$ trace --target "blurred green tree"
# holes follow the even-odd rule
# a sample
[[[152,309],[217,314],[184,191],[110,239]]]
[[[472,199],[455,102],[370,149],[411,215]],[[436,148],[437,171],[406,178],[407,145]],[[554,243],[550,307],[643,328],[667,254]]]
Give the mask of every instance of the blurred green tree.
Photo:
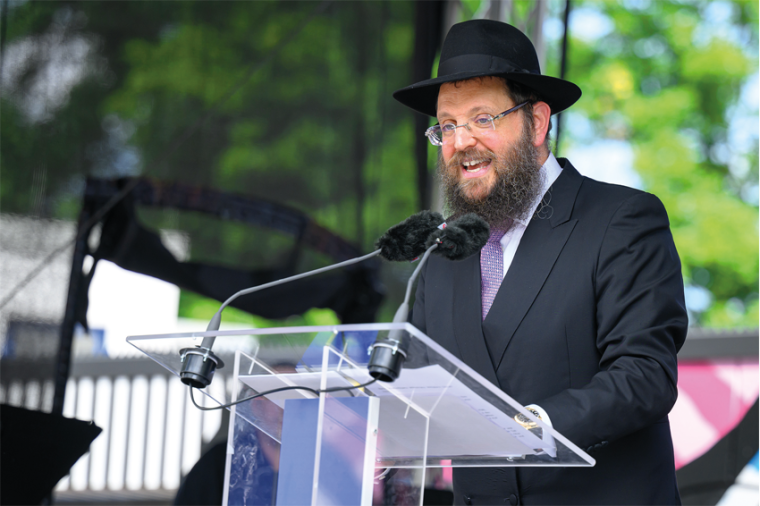
[[[27,2],[10,6],[3,51],[0,132],[2,138],[0,200],[2,211],[74,219],[84,176],[143,175],[229,190],[289,204],[366,250],[383,230],[416,210],[412,116],[390,98],[390,92],[407,84],[413,39],[413,5],[408,2],[334,2],[288,41],[293,31],[320,5],[313,2]],[[758,325],[757,113],[740,100],[757,74],[758,4],[753,2],[603,1],[573,2],[575,13],[591,14],[608,30],[595,38],[571,29],[568,76],[585,91],[582,99],[565,118],[560,155],[601,139],[620,141],[631,148],[642,188],[659,196],[668,208],[691,299],[702,297],[702,304],[691,304],[693,323],[710,326]],[[191,259],[247,267],[278,262],[291,237],[233,226],[214,226],[195,216],[143,213],[152,226],[191,230]],[[559,74],[558,39],[547,31],[546,74]],[[182,141],[174,155],[155,163],[189,126],[207,113],[206,121]],[[487,1],[463,0],[460,11],[462,18],[485,15]],[[533,11],[530,2],[514,2],[508,15],[523,24]],[[550,2],[546,28],[559,24],[565,2]],[[246,78],[280,44],[279,55]],[[324,259],[306,256],[302,269],[324,263]],[[579,123],[590,125],[591,136],[580,134]]]
[[[564,119],[558,154],[572,153],[574,149],[610,140],[633,151],[632,169],[640,177],[642,188],[658,196],[666,206],[682,263],[692,324],[711,327],[758,326],[758,123],[757,100],[758,44],[758,2],[636,0],[584,0],[572,2],[567,78],[580,86],[584,95]],[[545,74],[559,76],[561,34],[546,34],[558,27],[567,2],[551,2],[543,36],[549,39]],[[505,18],[519,26],[530,20],[532,2],[514,3]],[[461,20],[486,14],[490,1],[462,0]],[[751,94],[754,89],[754,104],[747,104],[744,95]],[[594,163],[606,163],[599,155]],[[578,122],[586,125],[578,132]],[[577,166],[581,172],[590,167]]]
[[[659,196],[668,210],[674,237],[682,262],[688,295],[698,300],[691,308],[692,324],[715,327],[758,326],[758,127],[756,97],[753,110],[742,99],[753,87],[757,95],[758,4],[754,2],[619,2],[590,0],[573,5],[596,13],[610,24],[610,32],[592,42],[571,31],[568,78],[581,86],[585,95],[575,108],[590,121],[598,138],[621,140],[633,147],[633,168],[641,178],[644,189]],[[565,131],[569,134],[561,147],[563,152],[582,141],[573,135],[573,125],[568,122]]]
[[[140,175],[212,187],[290,205],[367,251],[381,231],[415,211],[415,179],[411,114],[391,100],[390,92],[407,84],[413,37],[413,4],[406,2],[332,2],[326,8],[315,2],[68,2],[60,4],[21,4],[10,10],[5,54],[11,55],[2,120],[3,148],[2,210],[8,212],[75,218],[84,176]],[[175,228],[190,232],[190,259],[250,269],[282,264],[295,239],[275,232],[225,224],[214,226],[202,217],[175,213],[144,211],[140,217],[153,228]],[[29,94],[44,77],[54,54],[49,40],[61,47],[80,46],[79,78],[65,92],[60,104],[49,102],[43,114],[30,114],[28,105],[44,103],[45,96]],[[304,270],[326,262],[316,254],[305,254],[298,269]],[[193,313],[193,297],[183,296],[183,311]],[[163,155],[178,141],[180,147],[169,157]],[[203,123],[187,134],[187,128],[203,117]],[[29,55],[22,45],[38,48]],[[47,168],[44,177],[35,174]]]

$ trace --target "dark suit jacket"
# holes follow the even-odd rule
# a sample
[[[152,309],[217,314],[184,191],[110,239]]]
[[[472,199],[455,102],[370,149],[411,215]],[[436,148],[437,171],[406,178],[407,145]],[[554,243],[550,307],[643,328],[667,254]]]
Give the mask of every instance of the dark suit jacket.
[[[672,444],[667,416],[677,397],[677,352],[685,339],[687,324],[680,262],[671,235],[665,208],[655,196],[625,187],[601,183],[580,175],[567,160],[559,159],[563,171],[544,198],[551,208],[532,218],[486,319],[481,321],[480,271],[478,254],[457,263],[434,255],[422,272],[413,312],[413,324],[522,404],[538,404],[550,415],[553,427],[596,459],[595,468],[508,468],[454,469],[455,504],[680,504],[675,478]]]

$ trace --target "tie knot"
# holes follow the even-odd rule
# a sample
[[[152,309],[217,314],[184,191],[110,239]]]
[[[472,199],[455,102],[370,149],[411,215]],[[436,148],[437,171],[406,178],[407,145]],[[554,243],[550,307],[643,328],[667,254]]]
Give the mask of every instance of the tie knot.
[[[505,235],[505,230],[497,229],[492,229],[489,236],[488,243],[495,243],[500,242],[501,238]]]

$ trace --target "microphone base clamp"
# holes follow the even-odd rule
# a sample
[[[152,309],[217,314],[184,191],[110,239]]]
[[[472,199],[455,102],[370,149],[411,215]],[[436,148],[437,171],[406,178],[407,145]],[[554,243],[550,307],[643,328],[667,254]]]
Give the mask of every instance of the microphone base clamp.
[[[391,339],[381,339],[374,344],[368,365],[368,371],[372,377],[384,382],[392,382],[397,379],[401,371],[407,356],[406,352],[399,348],[399,342]]]
[[[182,364],[180,371],[180,378],[183,383],[192,387],[200,389],[204,388],[210,384],[216,369],[224,367],[224,362],[209,349],[200,347],[180,349],[180,357]]]

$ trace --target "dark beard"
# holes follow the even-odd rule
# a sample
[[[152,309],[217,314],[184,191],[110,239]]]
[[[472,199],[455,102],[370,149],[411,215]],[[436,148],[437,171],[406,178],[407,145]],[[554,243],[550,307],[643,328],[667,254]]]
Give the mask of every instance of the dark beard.
[[[456,153],[446,165],[440,156],[438,168],[446,199],[446,203],[454,217],[473,212],[483,218],[493,228],[508,230],[515,219],[528,220],[532,206],[540,196],[543,178],[540,170],[541,165],[538,161],[538,150],[532,143],[531,129],[524,127],[519,141],[504,153],[499,155],[487,150],[477,150]],[[484,197],[476,199],[467,196],[463,190],[469,186],[486,183],[479,179],[461,180],[459,175],[462,159],[477,152],[479,158],[486,157],[491,159],[491,164],[497,178],[489,193]]]

